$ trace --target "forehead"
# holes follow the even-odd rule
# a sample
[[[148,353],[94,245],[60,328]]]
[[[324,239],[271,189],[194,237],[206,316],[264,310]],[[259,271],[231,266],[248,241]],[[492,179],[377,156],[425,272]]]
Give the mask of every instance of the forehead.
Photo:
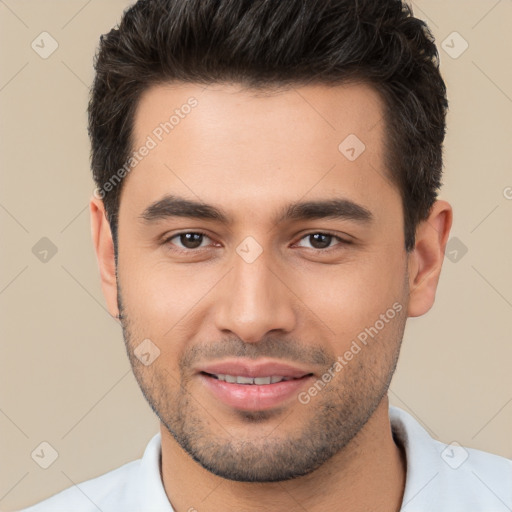
[[[383,118],[383,104],[380,96],[372,86],[364,83],[331,86],[319,84],[281,89],[256,90],[244,88],[239,84],[213,84],[207,85],[175,83],[150,86],[139,98],[134,121],[134,139],[136,144],[144,141],[144,137],[156,130],[156,136],[166,122],[170,121],[169,131],[175,138],[187,128],[203,138],[205,142],[213,138],[219,141],[228,137],[235,142],[248,142],[257,134],[259,143],[274,140],[291,143],[298,138],[314,142],[328,137],[335,141],[344,135],[352,133],[364,138],[371,146],[374,138],[379,138],[379,130],[373,130]]]
[[[134,119],[132,150],[145,154],[127,174],[122,193],[139,211],[166,194],[170,193],[214,204],[229,204],[247,214],[256,207],[268,207],[274,211],[278,205],[307,196],[312,198],[342,196],[375,209],[386,200],[399,198],[398,192],[389,182],[384,164],[384,140],[383,104],[378,93],[367,84],[313,85],[270,91],[245,90],[238,84],[214,84],[207,86],[195,84],[166,84],[149,87],[140,98]],[[138,151],[145,147],[150,150]]]

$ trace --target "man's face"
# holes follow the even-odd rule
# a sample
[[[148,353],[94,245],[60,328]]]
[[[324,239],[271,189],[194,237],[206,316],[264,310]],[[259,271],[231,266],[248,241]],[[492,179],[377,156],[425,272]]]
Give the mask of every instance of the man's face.
[[[405,325],[408,298],[407,263],[400,193],[386,178],[383,109],[378,93],[366,85],[308,86],[266,96],[220,84],[204,88],[188,85],[149,88],[139,102],[134,127],[134,151],[152,139],[156,144],[124,180],[119,212],[118,301],[121,309],[124,336],[134,373],[146,398],[176,442],[207,469],[225,478],[246,481],[275,481],[309,473],[338,452],[360,431],[385,395],[394,370]],[[149,208],[168,195],[213,206],[227,218],[201,218],[197,209],[185,216],[171,215],[176,208]],[[338,204],[338,216],[311,215],[315,208],[288,210],[290,203],[346,201],[356,205]],[[158,128],[177,109],[181,110],[168,134]],[[255,383],[230,382],[236,377],[257,377]],[[191,108],[180,108],[193,96],[198,104]],[[282,376],[294,379],[271,383]]]

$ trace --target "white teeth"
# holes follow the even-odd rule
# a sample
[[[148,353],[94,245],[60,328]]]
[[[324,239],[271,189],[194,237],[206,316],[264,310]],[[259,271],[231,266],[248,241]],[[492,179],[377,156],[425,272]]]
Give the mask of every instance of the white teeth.
[[[257,377],[259,378],[254,378],[254,384],[260,385],[264,385],[272,383],[271,382],[271,377]]]
[[[266,385],[276,383],[282,381],[291,380],[291,378],[280,376],[257,377],[255,378],[240,376],[236,376],[224,374],[214,374],[217,379],[230,383],[245,384]]]
[[[252,378],[239,376],[237,377],[236,378],[236,382],[239,384],[254,384],[254,378]]]

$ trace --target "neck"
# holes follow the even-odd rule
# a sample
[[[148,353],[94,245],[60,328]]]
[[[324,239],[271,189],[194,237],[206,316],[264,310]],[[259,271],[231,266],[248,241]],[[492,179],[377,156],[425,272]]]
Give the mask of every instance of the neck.
[[[367,423],[346,447],[319,468],[305,476],[283,482],[261,483],[236,482],[224,479],[209,472],[192,459],[176,442],[163,425],[161,425],[162,449],[162,478],[165,490],[175,512],[206,512],[250,510],[257,504],[260,509],[275,512],[285,509],[291,511],[326,512],[344,510],[359,512],[370,510],[377,512],[396,512],[400,510],[405,485],[406,471],[405,453],[395,443],[392,436],[388,412],[388,399],[386,395]]]

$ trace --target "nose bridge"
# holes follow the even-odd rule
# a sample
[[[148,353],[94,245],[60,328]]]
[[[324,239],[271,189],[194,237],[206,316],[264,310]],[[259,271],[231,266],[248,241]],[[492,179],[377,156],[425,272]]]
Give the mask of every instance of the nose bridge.
[[[232,268],[224,282],[222,290],[217,298],[216,319],[218,329],[231,331],[246,342],[257,342],[270,331],[275,330],[291,331],[295,324],[295,315],[292,302],[292,295],[273,269],[272,259],[269,253],[264,252],[251,245],[250,239],[247,244],[241,243],[233,257]]]

